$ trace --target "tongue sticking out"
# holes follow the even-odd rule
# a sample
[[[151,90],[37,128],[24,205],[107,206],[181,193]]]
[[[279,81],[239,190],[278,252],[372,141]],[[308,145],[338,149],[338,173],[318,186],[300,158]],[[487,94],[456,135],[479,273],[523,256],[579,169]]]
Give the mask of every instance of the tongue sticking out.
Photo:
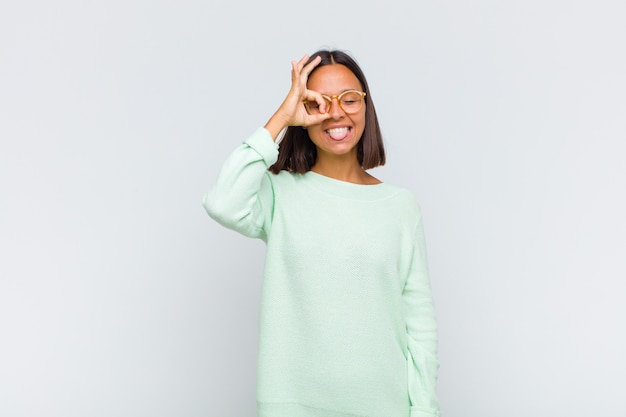
[[[327,131],[330,137],[334,140],[341,140],[346,138],[349,132],[349,128],[338,128],[336,129],[330,129]]]

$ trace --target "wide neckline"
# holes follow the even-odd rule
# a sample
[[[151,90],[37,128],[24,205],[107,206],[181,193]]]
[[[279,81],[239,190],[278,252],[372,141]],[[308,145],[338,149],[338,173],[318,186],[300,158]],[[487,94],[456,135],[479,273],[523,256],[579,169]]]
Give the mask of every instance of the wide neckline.
[[[397,194],[399,188],[383,182],[376,184],[360,184],[344,181],[329,177],[323,175],[312,171],[307,172],[299,175],[303,183],[315,189],[341,198],[364,201],[373,201],[387,199]]]
[[[318,177],[323,180],[330,182],[338,183],[356,186],[363,187],[374,187],[383,185],[386,183],[382,182],[374,184],[362,184],[341,180],[324,175],[311,170],[304,174],[310,174],[317,177]]]

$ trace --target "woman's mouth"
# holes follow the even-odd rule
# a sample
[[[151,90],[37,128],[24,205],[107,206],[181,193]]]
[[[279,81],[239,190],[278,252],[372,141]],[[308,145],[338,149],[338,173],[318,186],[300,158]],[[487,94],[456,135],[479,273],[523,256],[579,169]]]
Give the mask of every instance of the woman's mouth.
[[[349,134],[352,128],[348,127],[338,127],[340,128],[334,128],[328,129],[324,132],[333,140],[338,141],[344,140]]]

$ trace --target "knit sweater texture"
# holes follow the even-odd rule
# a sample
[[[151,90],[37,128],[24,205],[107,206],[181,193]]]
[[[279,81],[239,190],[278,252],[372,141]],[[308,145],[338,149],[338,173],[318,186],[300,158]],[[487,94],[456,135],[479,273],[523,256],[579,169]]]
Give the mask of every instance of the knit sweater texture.
[[[278,147],[265,129],[260,128],[230,155],[224,164],[216,182],[205,196],[203,203],[209,215],[221,224],[246,236],[263,239],[267,246],[260,316],[257,397],[258,417],[439,417],[439,407],[435,391],[438,366],[436,324],[428,275],[422,220],[419,208],[410,192],[388,184],[362,185],[335,180],[310,171],[304,174],[282,171],[276,175],[267,170],[278,158]]]

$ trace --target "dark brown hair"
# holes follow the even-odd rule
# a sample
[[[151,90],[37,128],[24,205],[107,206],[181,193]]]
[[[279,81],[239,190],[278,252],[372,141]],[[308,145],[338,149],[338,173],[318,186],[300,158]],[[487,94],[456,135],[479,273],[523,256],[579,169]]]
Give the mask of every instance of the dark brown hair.
[[[365,119],[365,128],[357,146],[357,157],[362,168],[369,169],[385,164],[385,154],[382,137],[375,109],[366,79],[362,71],[354,59],[345,52],[336,50],[320,50],[311,55],[307,63],[319,56],[323,59],[312,72],[325,65],[340,64],[346,66],[357,78],[366,94],[365,99],[366,112]],[[317,151],[306,130],[298,126],[289,126],[286,131],[279,145],[279,154],[277,162],[268,169],[276,175],[282,170],[300,173],[304,173],[310,170],[317,160]]]

